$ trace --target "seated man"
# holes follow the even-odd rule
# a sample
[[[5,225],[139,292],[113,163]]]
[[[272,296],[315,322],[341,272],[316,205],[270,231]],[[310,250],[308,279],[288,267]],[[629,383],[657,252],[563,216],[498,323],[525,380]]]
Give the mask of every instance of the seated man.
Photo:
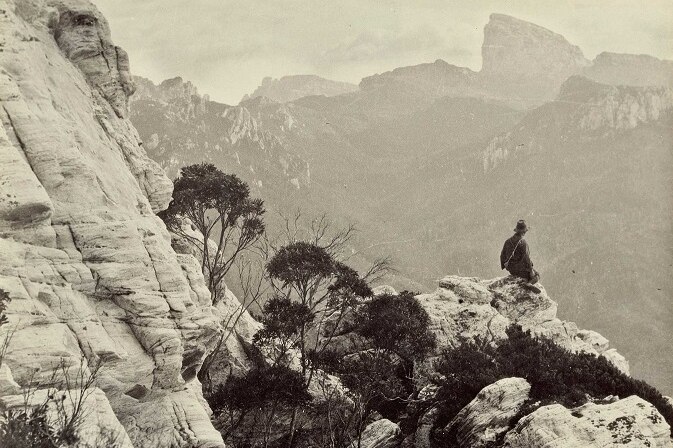
[[[528,230],[528,228],[524,220],[519,220],[514,230],[515,234],[510,238],[505,241],[500,257],[501,265],[501,269],[507,269],[510,274],[527,280],[527,287],[538,293],[542,291],[533,285],[539,281],[539,273],[533,269],[533,264],[530,258],[529,249],[527,243],[523,238]]]

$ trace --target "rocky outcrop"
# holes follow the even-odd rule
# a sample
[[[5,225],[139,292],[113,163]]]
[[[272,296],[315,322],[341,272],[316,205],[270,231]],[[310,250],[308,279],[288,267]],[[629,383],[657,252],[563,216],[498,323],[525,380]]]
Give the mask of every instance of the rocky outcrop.
[[[583,75],[597,82],[610,85],[637,86],[645,87],[654,86],[673,87],[673,60],[661,60],[652,56],[641,54],[637,55],[606,52],[602,52],[592,61],[592,65],[582,71]]]
[[[430,316],[430,330],[436,335],[438,352],[447,347],[455,347],[465,340],[488,342],[495,342],[507,338],[506,329],[513,324],[519,325],[525,330],[530,330],[533,334],[549,338],[559,345],[573,352],[583,352],[604,356],[624,372],[628,374],[628,364],[622,356],[609,349],[608,341],[597,333],[579,329],[575,323],[563,321],[557,318],[557,304],[549,298],[544,288],[539,285],[541,292],[536,293],[525,287],[522,280],[511,276],[490,280],[482,280],[472,277],[448,276],[439,281],[439,288],[433,293],[420,295],[416,297]]]
[[[653,405],[636,396],[632,396],[607,404],[589,403],[574,409],[568,409],[559,404],[544,406],[524,417],[518,423],[506,436],[504,446],[511,448],[573,447],[597,448],[618,446],[623,447],[669,447],[673,446],[670,436],[670,429],[668,425]]]
[[[56,14],[49,16],[49,25],[52,30],[54,38],[61,50],[68,59],[77,66],[86,77],[91,87],[99,92],[108,102],[119,117],[124,118],[128,115],[128,97],[134,92],[135,88],[130,78],[128,56],[124,50],[112,44],[108,23],[100,14],[90,10],[84,1],[61,0],[49,2],[56,10]]]
[[[244,96],[243,101],[258,97],[265,97],[277,102],[283,103],[293,101],[303,97],[317,95],[323,95],[329,97],[357,91],[359,87],[354,84],[330,80],[314,75],[293,75],[289,76],[284,76],[279,79],[274,79],[266,76],[252,94]]]
[[[504,439],[504,446],[511,448],[560,447],[610,447],[614,446],[645,447],[673,447],[669,426],[653,405],[635,395],[620,400],[613,396],[604,403],[590,402],[577,408],[569,409],[559,404],[543,406],[523,417],[519,416],[529,398],[530,386],[526,380],[519,378],[504,378],[482,389],[476,397],[456,415],[443,432],[460,447],[488,447]],[[513,422],[516,418],[520,418],[513,428]]]
[[[470,447],[474,448],[485,447],[494,442],[499,435],[509,430],[511,421],[517,414],[528,398],[531,386],[524,378],[505,378],[490,385],[481,390],[475,399],[462,409],[447,426],[444,431],[455,435],[455,439],[461,447]]]
[[[600,130],[622,130],[632,129],[642,124],[650,123],[660,119],[664,114],[673,109],[673,89],[664,87],[642,87],[608,86],[596,83],[582,77],[571,77],[562,85],[557,101],[578,104],[578,108],[572,115],[570,125],[573,129],[593,131]]]
[[[106,21],[89,1],[81,0],[40,0],[15,2],[10,0],[0,13],[0,102],[0,197],[0,287],[12,297],[8,310],[9,323],[0,329],[0,337],[14,332],[3,365],[19,387],[37,387],[61,372],[103,362],[97,383],[102,393],[96,393],[96,409],[112,408],[113,413],[104,418],[120,422],[134,447],[222,446],[221,437],[211,424],[194,377],[220,330],[201,279],[186,275],[185,260],[180,260],[170,246],[170,237],[155,212],[167,207],[173,187],[159,166],[147,157],[133,125],[125,118],[128,96],[133,90],[128,77],[128,62],[123,52],[112,45]],[[11,382],[3,380],[3,391],[11,392]]]
[[[555,101],[544,105],[529,112],[513,130],[495,137],[488,144],[483,154],[483,163],[484,171],[490,171],[512,157],[535,154],[540,151],[545,151],[563,142],[585,138],[595,135],[604,137],[656,122],[670,116],[673,105],[673,89],[666,87],[646,87],[614,86],[598,83],[582,76],[571,76],[561,87]]]

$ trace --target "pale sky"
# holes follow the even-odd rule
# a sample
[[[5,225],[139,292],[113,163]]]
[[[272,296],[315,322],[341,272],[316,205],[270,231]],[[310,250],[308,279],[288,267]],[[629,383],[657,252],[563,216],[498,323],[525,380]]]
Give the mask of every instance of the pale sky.
[[[316,74],[327,78],[357,83],[362,77],[403,66],[443,59],[452,64],[479,70],[483,28],[492,12],[508,14],[543,26],[563,35],[572,43],[579,46],[590,60],[602,51],[649,54],[664,59],[673,59],[673,0],[470,0],[102,0],[93,0],[109,21],[114,42],[130,54],[132,72],[158,82],[177,75],[192,81],[202,93],[210,94],[212,99],[236,105],[243,95],[252,92],[265,76],[278,77],[294,74]]]

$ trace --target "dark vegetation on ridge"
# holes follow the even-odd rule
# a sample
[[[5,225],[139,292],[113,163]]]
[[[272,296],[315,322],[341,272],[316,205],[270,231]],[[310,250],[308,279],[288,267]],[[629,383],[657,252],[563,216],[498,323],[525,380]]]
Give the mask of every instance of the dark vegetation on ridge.
[[[507,330],[508,338],[497,346],[466,341],[456,348],[446,350],[435,364],[435,368],[441,379],[435,380],[440,389],[435,399],[440,411],[437,427],[442,428],[485,387],[503,378],[518,377],[525,379],[532,385],[528,404],[512,422],[511,427],[520,418],[541,406],[553,403],[559,403],[569,408],[578,406],[594,399],[600,400],[610,396],[626,397],[636,395],[653,404],[673,428],[673,408],[658,390],[644,382],[630,377],[622,372],[604,357],[599,357],[586,353],[572,353],[546,338],[533,336],[529,331],[524,331],[518,326],[512,326]],[[438,446],[453,446],[456,434],[437,431],[435,435]]]

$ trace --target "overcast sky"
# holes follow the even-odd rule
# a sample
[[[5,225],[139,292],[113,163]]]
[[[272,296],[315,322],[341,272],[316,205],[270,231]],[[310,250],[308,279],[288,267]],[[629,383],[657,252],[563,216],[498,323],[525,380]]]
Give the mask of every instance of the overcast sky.
[[[218,101],[236,105],[244,94],[252,92],[265,76],[279,77],[292,74],[317,74],[327,78],[357,83],[362,77],[402,66],[443,59],[450,63],[479,70],[481,66],[480,50],[483,28],[492,12],[504,13],[538,24],[561,34],[582,49],[586,57],[591,58],[603,51],[649,54],[673,60],[673,1],[669,0],[469,0],[120,0],[93,0],[110,22],[113,40],[129,52],[132,72],[158,82],[170,77],[181,76]]]

